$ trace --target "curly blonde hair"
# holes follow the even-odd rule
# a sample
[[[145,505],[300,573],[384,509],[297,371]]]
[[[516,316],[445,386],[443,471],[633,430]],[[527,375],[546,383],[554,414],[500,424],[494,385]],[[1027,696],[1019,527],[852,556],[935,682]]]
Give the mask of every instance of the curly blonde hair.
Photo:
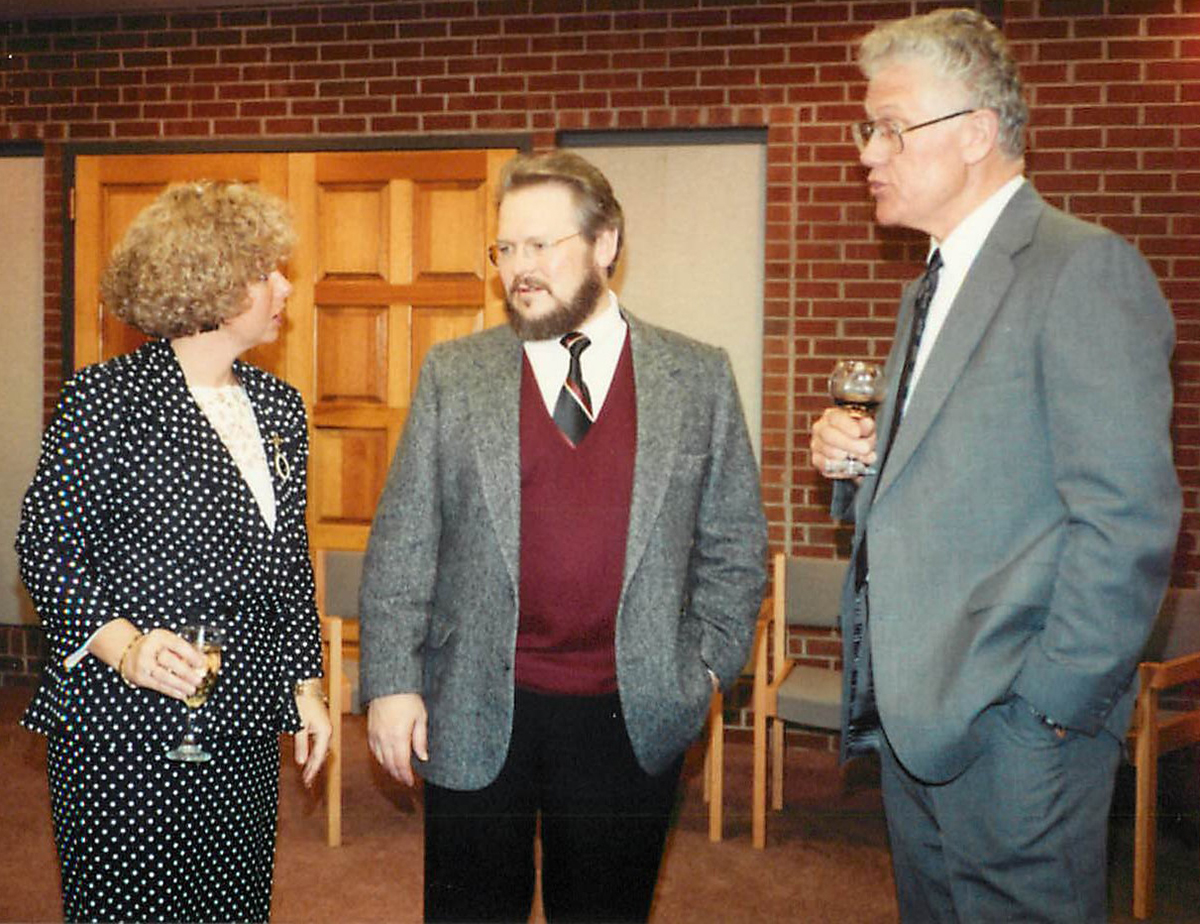
[[[100,284],[101,299],[107,310],[151,337],[174,338],[216,329],[223,322],[247,309],[248,286],[270,272],[290,254],[295,239],[287,207],[279,198],[240,181],[200,181],[169,186],[156,200],[137,215],[113,253]]]

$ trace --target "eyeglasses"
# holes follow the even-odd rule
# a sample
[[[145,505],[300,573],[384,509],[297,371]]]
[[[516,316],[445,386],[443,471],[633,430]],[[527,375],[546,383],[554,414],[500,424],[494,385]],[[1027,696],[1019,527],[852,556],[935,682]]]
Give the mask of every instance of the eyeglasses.
[[[553,249],[560,244],[582,234],[581,230],[554,240],[548,241],[537,238],[530,238],[520,244],[504,241],[499,241],[489,246],[487,252],[490,262],[497,267],[512,262],[520,252],[526,259],[538,262],[548,257]]]
[[[854,140],[860,152],[864,151],[875,138],[880,138],[892,156],[900,154],[904,149],[903,136],[907,133],[961,116],[972,113],[977,110],[969,108],[958,111],[908,127],[903,127],[888,119],[870,120],[852,123],[851,129]]]

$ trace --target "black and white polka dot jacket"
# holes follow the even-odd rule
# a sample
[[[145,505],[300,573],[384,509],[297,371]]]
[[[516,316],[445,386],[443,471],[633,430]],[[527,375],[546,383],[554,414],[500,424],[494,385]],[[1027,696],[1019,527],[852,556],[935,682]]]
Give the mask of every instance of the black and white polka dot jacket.
[[[205,620],[224,625],[228,635],[217,689],[199,715],[203,738],[274,734],[300,727],[292,693],[295,681],[321,674],[319,627],[305,522],[308,439],[303,401],[295,388],[242,361],[234,364],[257,418],[274,484],[277,509],[276,530],[270,531],[238,467],[193,399],[169,343],[155,340],[131,353],[82,370],[64,386],[54,418],[44,435],[39,466],[24,501],[16,546],[22,575],[45,628],[49,650],[45,676],[22,722],[37,732],[117,742],[148,738],[169,741],[179,737],[185,707],[180,701],[125,684],[115,670],[91,655],[67,670],[63,661],[108,621],[123,616],[143,630]]]

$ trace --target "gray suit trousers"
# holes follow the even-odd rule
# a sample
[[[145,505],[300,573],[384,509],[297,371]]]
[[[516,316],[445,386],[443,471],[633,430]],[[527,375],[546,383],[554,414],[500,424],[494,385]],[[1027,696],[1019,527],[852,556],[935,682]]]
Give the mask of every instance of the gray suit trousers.
[[[952,781],[930,785],[915,779],[899,764],[889,744],[881,747],[882,784],[901,919],[912,924],[989,924],[995,922],[1090,924],[1107,920],[1106,871],[1107,822],[1120,751],[1119,741],[1104,729],[1092,736],[1069,730],[1062,739],[1035,715],[1025,700],[1015,697],[986,709],[978,721],[986,743],[977,759]]]

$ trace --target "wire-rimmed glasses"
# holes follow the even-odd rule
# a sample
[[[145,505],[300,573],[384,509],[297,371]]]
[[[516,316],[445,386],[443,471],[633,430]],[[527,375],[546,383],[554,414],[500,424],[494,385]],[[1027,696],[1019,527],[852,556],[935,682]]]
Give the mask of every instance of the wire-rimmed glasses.
[[[487,254],[490,261],[494,266],[499,267],[512,261],[520,253],[528,259],[536,262],[546,258],[556,246],[582,234],[582,229],[572,233],[551,241],[538,238],[531,238],[519,243],[504,241],[499,241],[487,247]]]
[[[975,108],[967,108],[911,126],[904,127],[890,119],[865,120],[852,123],[851,130],[857,148],[861,153],[877,137],[881,139],[893,156],[902,153],[904,147],[903,136],[907,133],[961,116],[975,112]]]

